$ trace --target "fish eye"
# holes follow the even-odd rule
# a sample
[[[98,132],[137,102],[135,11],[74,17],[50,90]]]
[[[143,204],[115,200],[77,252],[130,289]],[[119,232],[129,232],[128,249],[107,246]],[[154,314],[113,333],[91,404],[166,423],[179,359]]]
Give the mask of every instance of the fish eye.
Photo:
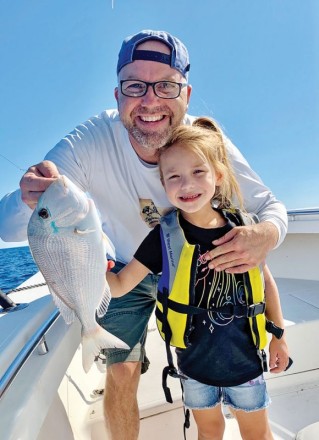
[[[49,213],[47,209],[43,208],[38,212],[38,214],[41,218],[46,219],[49,217]]]

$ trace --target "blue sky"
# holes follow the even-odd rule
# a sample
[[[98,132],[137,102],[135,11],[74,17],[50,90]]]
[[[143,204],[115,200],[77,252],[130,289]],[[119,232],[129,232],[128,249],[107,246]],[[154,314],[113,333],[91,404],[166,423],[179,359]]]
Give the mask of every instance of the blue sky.
[[[124,37],[140,30],[149,28],[167,30],[182,39],[189,49],[191,61],[190,82],[194,87],[189,110],[191,114],[212,116],[222,125],[227,134],[241,150],[252,166],[288,209],[319,206],[318,194],[319,182],[318,164],[319,78],[319,2],[315,0],[164,0],[160,2],[145,0],[0,0],[0,52],[1,58],[0,105],[0,197],[17,187],[24,169],[41,160],[47,151],[78,124],[104,109],[116,107],[113,91],[116,84],[115,69],[118,51]]]

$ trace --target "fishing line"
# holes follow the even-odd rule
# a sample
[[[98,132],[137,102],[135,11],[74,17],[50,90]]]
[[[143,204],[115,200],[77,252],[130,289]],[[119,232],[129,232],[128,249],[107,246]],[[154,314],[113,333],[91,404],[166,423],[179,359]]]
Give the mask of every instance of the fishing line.
[[[21,171],[28,171],[25,169],[23,169],[9,159],[0,153],[0,156],[6,160],[14,166]]]

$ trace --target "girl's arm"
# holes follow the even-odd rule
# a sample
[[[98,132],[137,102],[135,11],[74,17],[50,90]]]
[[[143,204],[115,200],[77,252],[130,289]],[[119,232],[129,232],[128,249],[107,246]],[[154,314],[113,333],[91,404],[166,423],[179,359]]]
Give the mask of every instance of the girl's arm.
[[[267,265],[265,265],[263,269],[265,282],[266,310],[266,318],[271,321],[277,326],[284,329],[284,320],[281,307],[278,289],[275,281]],[[281,338],[282,339],[277,339],[273,334],[269,347],[269,352],[270,356],[269,361],[270,372],[275,373],[279,373],[285,370],[289,361],[289,352],[285,336],[285,332]]]
[[[138,261],[137,259],[133,258],[119,273],[106,272],[106,278],[111,290],[112,297],[119,297],[129,292],[144,279],[146,275],[150,272],[148,268]]]

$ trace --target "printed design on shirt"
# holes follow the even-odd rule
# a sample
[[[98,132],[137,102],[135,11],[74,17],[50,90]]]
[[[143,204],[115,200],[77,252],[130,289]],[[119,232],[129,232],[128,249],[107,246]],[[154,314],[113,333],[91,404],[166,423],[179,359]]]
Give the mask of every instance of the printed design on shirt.
[[[159,223],[161,216],[165,215],[169,210],[171,208],[163,208],[157,207],[151,199],[139,199],[140,209],[140,214],[143,221],[147,224],[149,228],[153,228]]]
[[[205,258],[206,253],[199,256],[197,266],[197,273],[195,286],[196,292],[196,297],[199,301],[197,305],[204,308],[215,307],[219,307],[230,304],[246,304],[245,295],[243,280],[237,280],[233,274],[227,274],[225,271],[217,272],[209,268],[208,265],[209,260]],[[208,328],[208,329],[212,334],[214,330],[214,326],[224,326],[229,324],[233,321],[234,317],[220,313],[212,312],[208,312],[202,320],[202,325]]]

